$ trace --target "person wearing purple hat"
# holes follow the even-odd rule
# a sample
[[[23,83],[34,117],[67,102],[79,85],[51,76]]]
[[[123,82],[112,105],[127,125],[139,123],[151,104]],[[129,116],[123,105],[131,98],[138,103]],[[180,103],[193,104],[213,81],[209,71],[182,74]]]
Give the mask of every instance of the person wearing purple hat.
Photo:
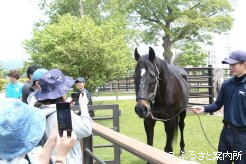
[[[53,125],[57,123],[56,103],[61,102],[66,102],[66,95],[73,85],[75,81],[70,77],[66,76],[58,69],[52,69],[45,73],[38,81],[40,88],[34,95],[38,101],[35,103],[35,107],[39,107],[45,114],[47,120],[45,134],[45,138],[46,140],[51,133]],[[88,102],[86,94],[80,94],[79,98],[79,102],[81,111],[81,117],[71,112],[72,123],[72,127],[74,132],[77,136],[77,140],[75,146],[74,144],[73,151],[68,152],[67,158],[63,162],[68,164],[71,163],[71,164],[78,163],[82,163],[83,156],[79,142],[82,138],[90,136],[92,133],[92,121],[89,115],[87,105]],[[55,164],[55,158],[54,153],[52,153],[51,161]]]
[[[191,107],[193,112],[199,114],[205,112],[214,112],[220,110],[224,105],[224,114],[223,123],[224,125],[220,137],[218,149],[218,162],[216,163],[223,164],[227,164],[232,163],[233,160],[235,164],[246,164],[246,52],[242,51],[235,51],[230,54],[229,58],[222,61],[222,64],[229,64],[230,74],[231,72],[232,77],[223,83],[220,90],[216,101],[210,105],[204,106],[195,106]],[[236,155],[232,156],[236,153]]]

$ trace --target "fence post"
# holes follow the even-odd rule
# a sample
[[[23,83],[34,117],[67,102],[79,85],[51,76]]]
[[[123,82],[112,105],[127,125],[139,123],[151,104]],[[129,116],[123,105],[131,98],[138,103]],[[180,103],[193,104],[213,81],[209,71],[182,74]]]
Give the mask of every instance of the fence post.
[[[209,104],[213,103],[214,101],[214,96],[213,81],[213,70],[212,65],[208,65],[209,69],[208,70],[208,76],[209,76],[208,80],[209,86],[210,86],[208,90],[209,90],[209,96],[210,94],[209,99]],[[208,114],[213,115],[214,115],[214,112],[211,112]]]
[[[115,106],[113,108],[113,128],[115,131],[120,132],[119,118],[120,114],[119,105]],[[120,160],[121,148],[119,146],[118,144],[117,146],[114,142],[113,146],[114,144],[114,161],[118,164],[120,164]]]
[[[118,94],[119,84],[119,80],[117,81],[115,81],[116,91],[115,89],[116,93],[116,99],[118,102]],[[118,81],[118,85],[117,83]]]
[[[126,74],[126,91],[128,91],[128,76]]]
[[[80,142],[82,148],[83,156],[83,164],[93,164],[93,158],[87,154],[85,150],[88,149],[92,152],[93,152],[93,137],[91,134],[89,137],[83,138]]]
[[[111,84],[111,92],[115,91],[114,90],[114,81],[112,81]]]

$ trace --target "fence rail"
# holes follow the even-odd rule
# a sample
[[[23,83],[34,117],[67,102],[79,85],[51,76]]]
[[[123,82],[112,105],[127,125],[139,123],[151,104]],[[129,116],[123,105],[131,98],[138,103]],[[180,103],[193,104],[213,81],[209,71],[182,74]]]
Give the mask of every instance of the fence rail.
[[[178,163],[184,162],[185,161],[180,158],[176,157],[164,152],[163,151],[143,143],[139,141],[122,134],[119,133],[113,130],[94,122],[93,125],[93,133],[94,133],[117,145],[129,152],[151,163],[165,164],[169,164]]]

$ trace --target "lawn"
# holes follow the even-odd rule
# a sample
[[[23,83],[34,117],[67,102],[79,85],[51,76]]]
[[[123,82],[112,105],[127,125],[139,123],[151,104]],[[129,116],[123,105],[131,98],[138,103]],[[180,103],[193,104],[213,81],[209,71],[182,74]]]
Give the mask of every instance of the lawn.
[[[213,153],[215,151],[208,143],[202,131],[199,121],[198,116],[192,114],[188,114],[185,120],[186,125],[185,130],[185,134],[186,154],[187,160],[194,160],[201,163],[216,163],[215,160],[206,160],[206,158],[211,159],[214,157]],[[120,133],[124,134],[140,141],[146,143],[146,138],[144,129],[143,124],[143,120],[136,115],[134,111],[135,100],[123,100],[119,101],[106,101],[94,102],[94,104],[119,104],[121,112],[120,121]],[[215,116],[201,115],[201,120],[206,133],[213,146],[217,148],[219,137],[220,132],[222,127],[222,122],[221,124],[222,117]],[[163,123],[158,121],[155,128],[154,147],[163,150],[165,143],[165,135]],[[123,149],[121,156],[121,164],[145,164],[146,162],[131,154],[124,150]],[[111,148],[102,148],[94,150],[97,155],[101,158],[105,160],[109,160],[113,158],[113,152]],[[175,155],[178,156],[179,152],[179,135],[177,139],[173,146]],[[97,136],[93,138],[95,144],[108,143]],[[103,121],[97,123],[100,123],[104,125],[112,126],[112,123]],[[96,116],[104,115],[106,114],[102,112],[96,111]]]

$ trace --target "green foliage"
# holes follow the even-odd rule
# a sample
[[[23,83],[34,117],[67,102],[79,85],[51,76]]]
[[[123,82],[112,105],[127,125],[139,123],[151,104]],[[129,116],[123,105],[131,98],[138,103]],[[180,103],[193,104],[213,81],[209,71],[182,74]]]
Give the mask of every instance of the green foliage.
[[[83,15],[90,17],[98,25],[102,24],[105,21],[110,20],[116,22],[119,29],[131,28],[133,30],[128,30],[126,37],[129,43],[138,45],[140,42],[151,43],[155,43],[161,39],[163,40],[164,56],[165,60],[170,63],[173,55],[172,48],[177,44],[184,43],[191,40],[194,42],[210,42],[212,33],[219,33],[227,31],[231,29],[233,20],[230,14],[232,7],[228,0],[169,0],[154,0],[150,1],[134,0],[125,1],[113,0],[104,1],[92,0],[54,0],[49,3],[45,0],[40,0],[43,8],[51,20],[51,22],[56,22],[60,15],[70,13],[70,14],[79,18]]]
[[[186,43],[181,49],[182,53],[175,59],[174,64],[179,65],[184,67],[187,66],[192,66],[196,67],[201,66],[205,66],[206,64],[206,59],[208,56],[208,54],[207,53],[203,51],[201,47],[195,43],[189,42],[191,43]]]
[[[109,20],[100,25],[96,25],[93,20],[86,16],[84,16],[80,19],[74,17],[67,13],[66,15],[60,16],[57,22],[49,25],[40,30],[38,29],[34,30],[33,38],[25,41],[24,45],[28,53],[30,53],[33,61],[33,63],[41,65],[48,69],[55,68],[59,68],[67,75],[69,75],[75,78],[79,76],[83,76],[87,78],[87,87],[93,89],[98,86],[122,75],[128,70],[132,69],[133,61],[130,50],[127,45],[125,32],[124,29],[119,29],[116,22]]]
[[[233,18],[229,15],[232,10],[231,6],[228,0],[162,0],[143,1],[141,0],[131,0],[126,3],[131,14],[131,19],[133,19],[138,25],[141,24],[148,28],[145,29],[145,36],[144,38],[146,42],[153,42],[153,39],[161,38],[155,36],[160,36],[163,41],[164,55],[165,60],[170,63],[173,55],[171,49],[176,43],[189,41],[202,42],[208,41],[207,38],[213,33],[219,33],[224,32],[231,29]]]
[[[2,65],[0,65],[0,77],[1,79],[4,75],[4,69],[3,71]],[[1,62],[0,63],[1,64]]]
[[[6,82],[4,79],[0,78],[0,90],[1,92],[4,86],[5,86]]]
[[[36,24],[36,28],[39,28],[44,26],[48,24],[53,24],[53,23],[58,21],[60,16],[62,15],[69,14],[75,17],[80,18],[83,16],[87,16],[88,17],[94,21],[96,25],[100,25],[105,23],[106,22],[111,21],[115,23],[115,25],[120,31],[125,33],[125,38],[129,44],[135,42],[135,41],[139,35],[139,33],[134,29],[130,29],[129,27],[129,23],[127,18],[128,16],[128,11],[125,6],[125,2],[116,0],[103,1],[93,0],[53,0],[48,2],[45,0],[40,0],[40,5],[42,10],[44,10],[46,15],[50,18],[48,22],[40,22]]]
[[[97,0],[83,0],[85,1],[77,0],[55,0],[48,2],[45,0],[41,0],[40,2],[41,10],[42,8],[45,12],[47,16],[48,15],[51,21],[52,22],[56,22],[59,18],[59,16],[66,14],[70,14],[75,17],[80,18],[84,15],[86,15],[91,18],[96,22],[101,22],[103,18],[101,14],[102,10],[100,7],[101,2]]]
[[[5,88],[9,81],[8,79],[0,78],[0,92]]]
[[[82,0],[84,1],[78,0],[55,0],[47,2],[46,0],[40,0],[40,5],[41,9],[45,11],[46,15],[50,18],[51,22],[57,21],[58,17],[65,14],[70,14],[75,17],[80,18],[85,15],[89,17],[94,20],[94,22],[98,25],[102,23],[106,20],[114,18],[116,20],[115,21],[124,22],[124,19],[121,19],[122,15],[124,17],[123,11],[119,14],[119,11],[122,11],[122,2],[120,2],[117,0],[104,1],[92,0]]]

